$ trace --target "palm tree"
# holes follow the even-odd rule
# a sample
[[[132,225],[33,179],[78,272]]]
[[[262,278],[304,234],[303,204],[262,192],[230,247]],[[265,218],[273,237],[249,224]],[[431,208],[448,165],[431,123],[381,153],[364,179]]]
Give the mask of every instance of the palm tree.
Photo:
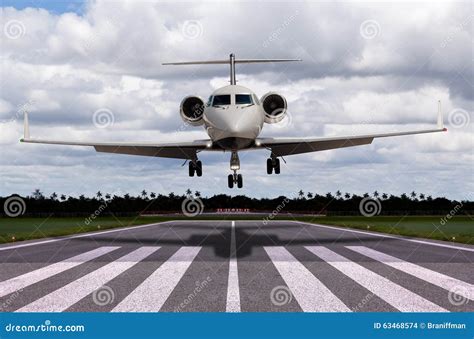
[[[188,188],[186,191],[186,194],[189,198],[192,194],[192,191]]]
[[[433,199],[431,195],[430,195],[425,199],[428,201],[432,201]]]
[[[334,198],[331,192],[329,192],[326,194],[326,198],[330,200],[332,200]]]
[[[150,195],[151,198],[154,199],[156,198],[156,194],[153,192],[151,192]]]
[[[387,193],[383,193],[382,196],[382,197],[385,201],[388,197]]]
[[[98,191],[96,194],[97,199],[100,200],[101,200],[101,199],[103,195],[101,191]]]
[[[109,200],[111,199],[111,194],[107,193],[106,192],[105,197],[108,201]]]
[[[379,195],[378,191],[374,191],[373,195],[376,199],[377,197],[378,199]]]
[[[313,198],[313,194],[310,192],[307,193],[307,198],[310,199],[312,199]]]
[[[60,199],[61,201],[65,201],[66,200],[66,196],[63,194],[61,194]]]
[[[422,193],[420,193],[419,196],[420,199],[423,200],[425,199],[425,195]]]
[[[369,194],[368,193],[364,193],[363,196],[365,198],[369,197]]]
[[[129,199],[130,201],[130,194],[126,193],[124,196],[124,199],[128,201]]]
[[[299,198],[302,199],[304,198],[304,194],[303,190],[300,190],[298,193]]]
[[[413,190],[410,194],[412,199],[415,199],[417,195],[418,194],[414,191]]]
[[[341,194],[340,190],[337,190],[336,193],[336,197],[339,198],[341,197],[342,193]]]
[[[350,195],[347,191],[344,195],[345,199],[350,199]]]
[[[195,196],[197,197],[201,197],[201,193],[199,191],[195,191]]]
[[[56,192],[53,192],[50,197],[52,201],[53,200],[56,200],[58,195],[57,194]]]
[[[32,193],[33,198],[37,200],[44,198],[43,194],[40,189],[35,189]]]
[[[141,195],[142,198],[145,199],[147,198],[147,194],[146,190],[142,190]]]

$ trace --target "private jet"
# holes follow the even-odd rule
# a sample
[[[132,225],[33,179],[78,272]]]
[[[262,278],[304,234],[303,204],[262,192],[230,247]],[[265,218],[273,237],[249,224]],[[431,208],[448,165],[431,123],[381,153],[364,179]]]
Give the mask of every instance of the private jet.
[[[250,89],[236,84],[236,64],[263,63],[273,63],[295,61],[302,61],[298,59],[236,59],[234,54],[230,54],[229,59],[219,60],[163,63],[163,65],[195,65],[230,64],[230,84],[214,91],[206,102],[199,96],[191,95],[184,98],[180,105],[180,115],[184,122],[192,126],[202,126],[206,129],[209,139],[175,143],[109,142],[83,141],[85,142],[34,139],[30,137],[28,118],[28,113],[24,114],[24,137],[20,141],[26,143],[48,144],[78,146],[91,146],[100,152],[181,159],[189,163],[189,176],[202,177],[202,164],[197,155],[203,151],[213,151],[230,152],[230,169],[233,173],[228,175],[228,188],[243,187],[243,177],[238,172],[240,168],[239,151],[264,149],[270,153],[266,163],[267,174],[280,174],[280,158],[291,155],[371,144],[375,138],[381,138],[448,131],[444,128],[440,102],[438,105],[438,113],[437,128],[402,132],[334,137],[292,138],[265,138],[259,137],[265,124],[273,124],[281,122],[287,114],[287,101],[283,95],[275,92],[268,92],[260,98]]]

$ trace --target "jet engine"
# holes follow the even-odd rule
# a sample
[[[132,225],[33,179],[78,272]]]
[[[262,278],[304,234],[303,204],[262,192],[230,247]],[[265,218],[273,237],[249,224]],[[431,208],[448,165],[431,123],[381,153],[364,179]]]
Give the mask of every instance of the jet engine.
[[[180,105],[180,114],[183,121],[190,124],[194,126],[198,126],[203,124],[204,102],[200,97],[194,96],[188,96],[183,99]]]
[[[261,99],[262,106],[265,112],[265,117],[264,119],[265,123],[271,124],[280,122],[285,116],[287,112],[287,102],[285,98],[281,95],[277,93],[273,92],[268,92],[270,93],[265,94]]]

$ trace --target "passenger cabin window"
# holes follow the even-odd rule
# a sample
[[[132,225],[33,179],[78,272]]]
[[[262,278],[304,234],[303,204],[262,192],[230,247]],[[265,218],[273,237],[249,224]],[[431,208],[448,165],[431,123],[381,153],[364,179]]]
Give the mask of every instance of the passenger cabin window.
[[[236,105],[253,104],[252,97],[250,94],[236,94],[235,101],[236,101]]]
[[[215,95],[213,101],[213,107],[225,105],[230,105],[231,101],[231,96],[229,95]]]

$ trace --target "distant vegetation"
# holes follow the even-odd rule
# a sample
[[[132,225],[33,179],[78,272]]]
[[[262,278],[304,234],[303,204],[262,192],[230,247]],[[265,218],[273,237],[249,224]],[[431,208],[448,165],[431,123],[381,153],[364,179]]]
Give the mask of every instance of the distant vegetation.
[[[36,189],[30,196],[15,196],[22,200],[24,210],[21,216],[40,217],[55,215],[59,217],[84,216],[99,212],[101,216],[113,215],[118,216],[132,216],[140,214],[165,213],[181,213],[183,201],[187,199],[199,200],[203,212],[214,212],[218,209],[225,208],[240,208],[247,209],[251,212],[271,212],[276,210],[280,213],[299,213],[337,215],[361,215],[361,201],[374,201],[372,205],[377,215],[444,215],[449,213],[459,215],[471,215],[474,210],[474,202],[450,200],[443,197],[433,197],[420,193],[413,192],[397,196],[380,192],[367,193],[361,196],[338,191],[334,193],[320,194],[300,191],[294,197],[258,198],[252,198],[241,195],[233,196],[222,194],[209,197],[202,197],[200,192],[188,190],[182,195],[171,192],[167,195],[159,194],[143,190],[137,197],[129,194],[112,194],[98,191],[93,197],[80,196],[73,197],[55,193],[46,196],[40,189]],[[0,216],[8,216],[5,210],[8,197],[0,197]]]

